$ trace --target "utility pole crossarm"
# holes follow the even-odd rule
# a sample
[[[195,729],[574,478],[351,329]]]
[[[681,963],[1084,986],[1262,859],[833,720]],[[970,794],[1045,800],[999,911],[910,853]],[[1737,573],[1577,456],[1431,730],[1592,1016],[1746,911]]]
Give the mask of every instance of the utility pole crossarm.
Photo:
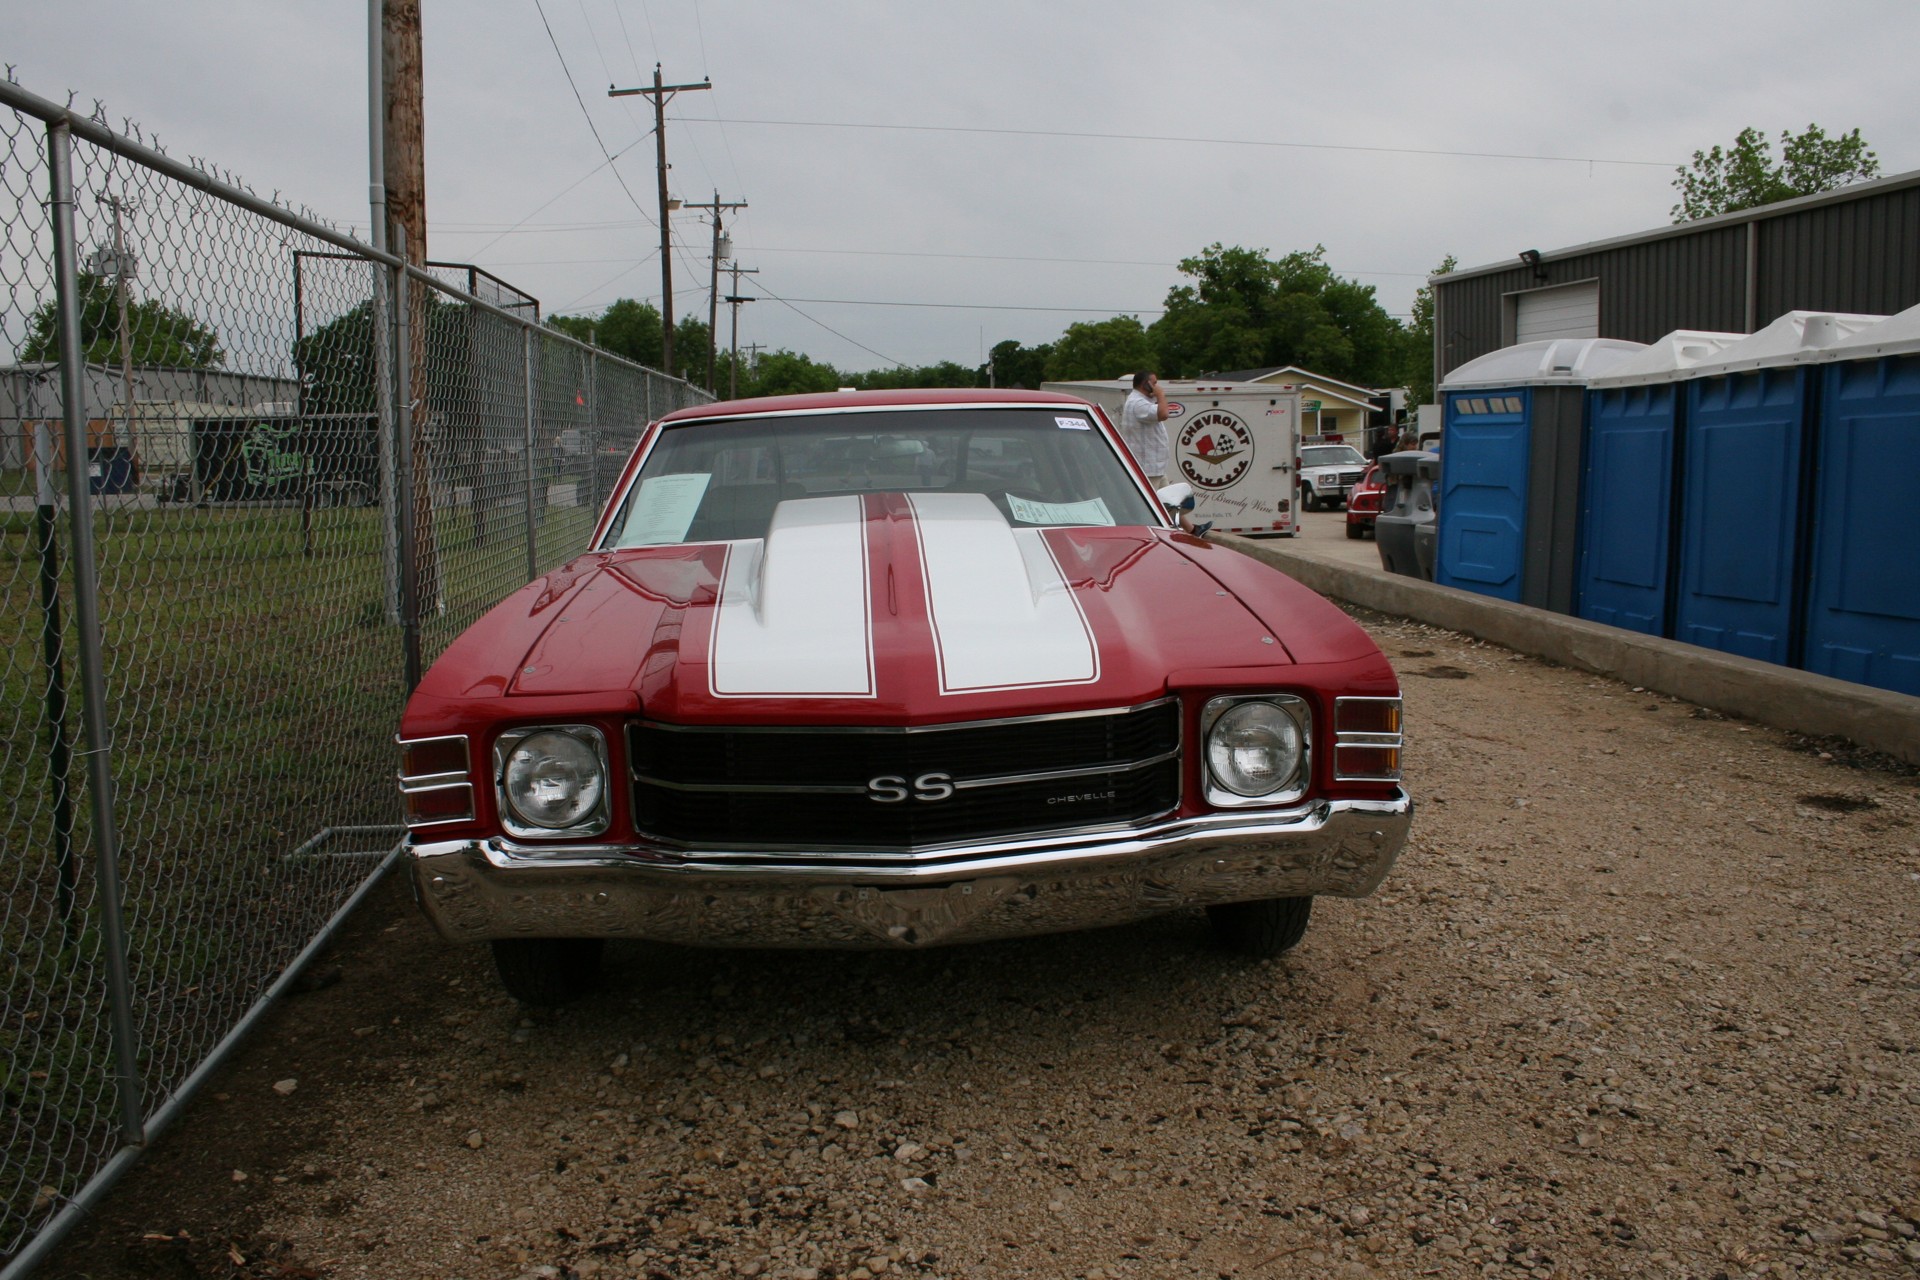
[[[674,375],[673,344],[674,318],[671,267],[670,211],[672,206],[668,191],[664,112],[666,104],[678,92],[708,90],[712,88],[710,78],[696,84],[667,85],[663,83],[660,64],[656,63],[652,86],[627,89],[609,88],[609,97],[647,96],[654,107],[661,242],[663,357],[664,371],[670,376]]]

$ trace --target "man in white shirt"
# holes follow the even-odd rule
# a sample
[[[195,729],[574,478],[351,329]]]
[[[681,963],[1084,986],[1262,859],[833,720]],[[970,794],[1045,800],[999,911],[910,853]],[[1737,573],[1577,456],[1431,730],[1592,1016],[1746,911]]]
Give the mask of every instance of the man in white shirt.
[[[1151,486],[1157,491],[1167,485],[1170,466],[1170,451],[1165,423],[1170,411],[1166,395],[1155,373],[1143,371],[1134,375],[1132,389],[1122,407],[1118,427],[1122,439],[1146,473]],[[1202,538],[1212,526],[1210,521],[1196,527],[1183,509],[1178,514],[1180,527]]]

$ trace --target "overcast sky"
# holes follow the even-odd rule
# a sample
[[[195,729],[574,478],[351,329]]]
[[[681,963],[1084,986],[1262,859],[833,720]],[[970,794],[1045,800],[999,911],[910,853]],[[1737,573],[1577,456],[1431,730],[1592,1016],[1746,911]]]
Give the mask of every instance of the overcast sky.
[[[996,341],[1050,342],[1068,323],[1130,312],[1151,324],[1185,258],[1216,241],[1284,253],[1321,244],[1336,272],[1374,286],[1386,310],[1404,317],[1424,276],[1448,252],[1468,267],[1668,223],[1675,166],[1742,129],[1861,128],[1887,175],[1920,167],[1919,6],[1908,0],[1615,3],[1141,3],[892,3],[821,0],[423,0],[429,241],[433,258],[477,263],[540,299],[545,312],[593,313],[621,296],[659,301],[654,153],[646,98],[608,99],[607,87],[649,84],[656,59],[669,83],[713,81],[671,103],[667,133],[673,194],[691,201],[749,201],[729,222],[745,294],[740,340],[796,350],[846,369],[980,359]],[[6,60],[25,89],[139,121],[176,156],[208,157],[263,192],[276,190],[364,236],[367,223],[366,4],[303,0],[3,1]],[[710,230],[698,212],[674,214],[676,311],[705,313]]]

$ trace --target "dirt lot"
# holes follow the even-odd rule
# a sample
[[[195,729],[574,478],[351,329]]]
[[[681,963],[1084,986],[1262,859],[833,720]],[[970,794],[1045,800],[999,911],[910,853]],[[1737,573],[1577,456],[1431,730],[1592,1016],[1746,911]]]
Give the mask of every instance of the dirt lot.
[[[1199,914],[1092,934],[919,954],[706,953],[634,946],[614,949],[608,989],[557,1016],[532,1018],[498,994],[483,951],[440,944],[392,882],[324,962],[339,981],[289,1002],[45,1274],[54,1276],[443,1277],[1184,1277],[1920,1275],[1920,779],[1837,751],[1407,622],[1368,619],[1406,685],[1416,835],[1382,892],[1363,902],[1321,900],[1305,943],[1281,960],[1245,963],[1214,950]]]

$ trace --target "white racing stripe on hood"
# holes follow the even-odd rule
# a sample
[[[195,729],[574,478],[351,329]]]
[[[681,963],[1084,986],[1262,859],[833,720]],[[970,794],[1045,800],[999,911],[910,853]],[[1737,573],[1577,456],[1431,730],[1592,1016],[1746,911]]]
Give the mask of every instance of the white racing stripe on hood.
[[[1040,529],[1011,529],[991,500],[981,494],[908,494],[915,518],[943,694],[1088,683],[1099,679],[1099,653],[1090,626]]]
[[[866,529],[862,500],[856,496],[787,500],[776,509],[766,539],[729,543],[714,620],[709,665],[709,685],[712,696],[873,697],[875,686]]]

